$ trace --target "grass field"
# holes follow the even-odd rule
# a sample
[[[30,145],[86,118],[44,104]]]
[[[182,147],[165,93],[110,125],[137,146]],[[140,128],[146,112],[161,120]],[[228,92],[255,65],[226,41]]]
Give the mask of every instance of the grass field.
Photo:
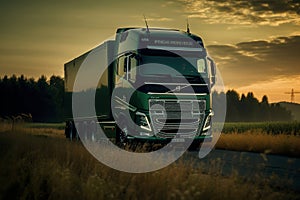
[[[259,123],[226,123],[223,129],[223,133],[217,143],[215,148],[223,149],[241,151],[257,152],[261,153],[282,155],[296,157],[300,157],[300,122],[272,122],[268,123],[264,122]]]
[[[268,123],[262,122],[264,123],[227,123],[224,125],[223,132],[217,143],[215,148],[220,149],[254,152],[269,154],[274,154],[295,157],[300,157],[300,122],[294,122],[290,123],[284,122],[276,122]],[[19,131],[33,135],[47,136],[64,138],[64,123],[49,124],[41,123],[23,123],[15,124],[13,128],[11,123],[0,123],[0,131],[10,131],[12,130]]]
[[[72,142],[68,141],[62,137],[63,130],[46,128],[25,128],[17,127],[13,130],[4,130],[12,127],[2,127],[0,134],[0,199],[120,199],[231,199],[300,199],[299,194],[281,187],[282,183],[288,184],[288,180],[278,180],[278,184],[273,185],[275,177],[263,178],[259,177],[259,171],[257,173],[255,181],[249,182],[235,174],[233,169],[232,175],[228,177],[221,176],[220,168],[217,161],[210,164],[212,171],[204,172],[201,167],[195,168],[192,162],[185,162],[181,160],[163,169],[151,173],[135,174],[126,173],[117,171],[103,165],[93,158],[85,149],[80,142]]]
[[[300,135],[300,122],[252,122],[250,123],[245,122],[241,123],[226,123],[224,124],[223,133],[238,133],[255,132],[259,132],[265,134],[270,134],[274,135],[278,134],[291,135]]]
[[[281,134],[274,135],[270,134],[265,134],[261,132],[257,131],[248,131],[242,134],[234,133],[222,134],[219,139],[216,145],[216,149],[222,149],[240,151],[255,152],[267,154],[272,154],[288,156],[293,157],[300,157],[300,136]]]
[[[192,162],[179,161],[161,170],[143,174],[132,174],[120,172],[105,166],[93,158],[79,142],[70,142],[64,138],[63,124],[14,124],[7,123],[0,125],[0,199],[300,199],[299,194],[281,187],[281,183],[287,184],[289,180],[278,180],[278,185],[273,184],[276,177],[260,178],[258,171],[256,181],[247,181],[233,172],[230,177],[223,177],[217,160],[211,164],[211,168],[209,172],[194,167]],[[217,144],[218,148],[280,154],[292,156],[299,156],[300,148],[299,134],[282,134],[263,133],[261,128],[247,130],[243,133],[235,130],[222,135]]]

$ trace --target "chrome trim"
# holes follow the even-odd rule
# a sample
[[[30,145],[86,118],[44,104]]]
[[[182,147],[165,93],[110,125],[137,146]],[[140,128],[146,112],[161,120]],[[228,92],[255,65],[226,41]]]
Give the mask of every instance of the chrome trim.
[[[214,113],[211,109],[211,111],[208,116],[207,116],[203,125],[203,130],[201,131],[205,131],[210,129],[211,128],[211,124],[210,123],[207,127],[206,124],[208,123],[208,119],[210,119],[211,122],[212,119],[212,115],[213,117]]]
[[[208,94],[206,93],[162,93],[148,92],[147,94],[162,95],[175,95],[177,96],[181,95],[185,96],[183,95],[188,96],[204,96]]]
[[[166,83],[160,82],[162,83],[156,82],[145,82],[145,84],[152,84],[167,85],[182,85],[197,86],[206,86],[209,84],[194,84],[180,83]]]
[[[140,125],[141,128],[151,132],[152,131],[151,126],[147,117],[144,113],[138,112],[136,112],[136,115],[144,116],[146,120],[147,124],[147,126],[144,126]]]
[[[148,45],[147,47],[148,49],[161,50],[171,50],[169,51],[173,50],[192,52],[202,52],[204,51],[203,48],[195,48],[191,47],[193,48],[187,47],[178,47],[162,46],[156,46]]]
[[[117,96],[115,96],[116,99],[115,100],[117,103],[122,104],[120,105],[125,107],[125,110],[127,108],[131,111],[135,112],[137,109],[137,108],[133,106],[119,97]]]
[[[95,123],[104,124],[115,124],[117,122],[113,121],[102,121],[98,122],[98,121]]]
[[[206,100],[194,100],[162,99],[149,99],[149,113],[152,124],[152,127],[156,135],[156,136],[164,138],[173,138],[174,136],[185,137],[194,137],[200,134],[203,125],[205,114],[206,104]],[[161,105],[161,110],[159,110],[160,106],[156,107],[155,108],[155,104]],[[158,114],[157,111],[161,111]],[[195,101],[196,103],[197,106],[195,106]]]

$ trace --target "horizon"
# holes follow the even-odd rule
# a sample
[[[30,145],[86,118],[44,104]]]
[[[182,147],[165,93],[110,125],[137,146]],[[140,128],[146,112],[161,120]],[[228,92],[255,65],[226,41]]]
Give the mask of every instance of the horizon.
[[[227,89],[225,89],[225,92],[227,92],[231,90],[233,90],[239,94],[239,97],[240,99],[242,95],[246,95],[245,96],[250,92],[252,92],[253,93],[255,98],[260,102],[261,102],[264,95],[266,95],[268,98],[268,102],[271,103],[284,103],[299,104],[300,106],[300,102],[297,101],[297,97],[298,95],[300,100],[300,94],[295,94],[294,100],[292,103],[290,97],[290,100],[282,100],[274,101],[270,100],[270,98],[268,94],[262,94],[261,96],[257,96],[255,92],[249,90],[249,91],[242,92],[237,90],[238,89],[231,88]],[[22,76],[24,76],[25,79],[29,79],[33,78],[36,81],[43,76],[45,76],[47,80],[48,84],[50,80],[50,76],[57,76],[63,79],[65,78],[63,76],[52,74],[54,75],[49,76],[43,75],[38,76],[40,77],[30,77],[23,74],[19,75],[13,74],[11,75],[5,75],[1,76],[0,74],[0,80],[4,78],[6,76],[9,78],[13,77],[11,76],[16,76],[16,78],[18,78]],[[291,97],[291,96],[291,94],[287,94],[287,96]],[[296,92],[298,91],[293,91]]]
[[[118,27],[145,27],[143,14],[145,14],[149,27],[160,27],[186,30],[186,21],[188,17],[191,32],[201,37],[211,57],[215,60],[223,78],[226,90],[233,88],[239,93],[253,92],[256,98],[260,100],[263,95],[267,95],[270,102],[290,101],[291,95],[285,93],[293,90],[300,93],[300,59],[298,55],[300,51],[300,15],[299,10],[300,4],[292,1],[287,3],[283,0],[257,2],[244,0],[240,1],[229,0],[221,3],[217,0],[208,1],[174,0],[176,1],[158,0],[147,2],[132,0],[124,2],[112,1],[104,1],[72,2],[72,7],[68,2],[44,2],[31,0],[26,2],[20,1],[11,2],[1,1],[0,25],[3,27],[0,32],[1,51],[0,58],[0,77],[13,75],[39,78],[43,73],[47,77],[54,75],[63,77],[63,65],[67,62],[98,45],[113,35]],[[300,103],[300,94],[295,94],[295,102]]]

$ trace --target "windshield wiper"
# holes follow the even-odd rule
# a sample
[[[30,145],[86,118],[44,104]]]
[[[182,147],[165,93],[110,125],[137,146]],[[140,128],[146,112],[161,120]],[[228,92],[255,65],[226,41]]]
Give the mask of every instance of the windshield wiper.
[[[146,74],[148,75],[162,77],[166,77],[170,78],[171,76],[168,74],[158,74],[152,73],[154,74]]]
[[[195,75],[187,74],[184,74],[180,75],[175,75],[178,77],[182,77],[193,80],[197,79],[201,79],[201,75]]]
[[[203,84],[207,84],[207,80],[206,79],[208,78],[203,77],[199,74],[200,75],[185,74],[181,74],[183,75],[177,75],[177,77],[181,77],[180,76],[183,78],[187,78],[185,79],[187,80],[191,83]]]
[[[179,75],[175,75],[177,76],[181,76],[191,78],[197,78],[202,76],[198,75],[186,74],[181,74]]]

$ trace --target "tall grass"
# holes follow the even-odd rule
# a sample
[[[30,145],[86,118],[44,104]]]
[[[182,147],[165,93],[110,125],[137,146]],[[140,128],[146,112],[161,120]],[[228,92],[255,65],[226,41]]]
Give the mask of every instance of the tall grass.
[[[0,122],[0,132],[21,132],[24,134],[37,135],[41,136],[60,137],[64,137],[64,124],[60,123],[52,123],[54,124],[48,123],[34,123],[20,122],[14,123],[11,121],[7,121],[3,122]]]
[[[223,133],[244,133],[250,131],[257,131],[269,134],[274,134],[274,135],[278,134],[295,135],[300,135],[300,122],[249,122],[251,123],[245,122],[241,122],[239,123],[226,123],[224,124]]]
[[[268,154],[275,154],[296,157],[300,157],[300,137],[293,135],[279,134],[275,135],[262,133],[261,131],[254,130],[252,131],[248,131],[242,134],[238,133],[234,133],[222,134],[219,139],[216,145],[216,148],[221,149],[256,152]]]
[[[254,183],[246,181],[234,173],[228,177],[221,176],[221,170],[219,166],[218,161],[210,163],[210,171],[206,172],[199,166],[195,167],[195,163],[185,160],[181,160],[161,170],[149,173],[137,174],[133,174],[116,171],[100,163],[91,156],[79,142],[71,142],[59,137],[49,137],[47,134],[42,137],[43,133],[37,134],[36,130],[24,130],[20,129],[11,131],[7,131],[0,133],[0,199],[226,199],[299,199],[299,194],[280,188],[275,188],[270,182],[270,178],[257,178]]]

